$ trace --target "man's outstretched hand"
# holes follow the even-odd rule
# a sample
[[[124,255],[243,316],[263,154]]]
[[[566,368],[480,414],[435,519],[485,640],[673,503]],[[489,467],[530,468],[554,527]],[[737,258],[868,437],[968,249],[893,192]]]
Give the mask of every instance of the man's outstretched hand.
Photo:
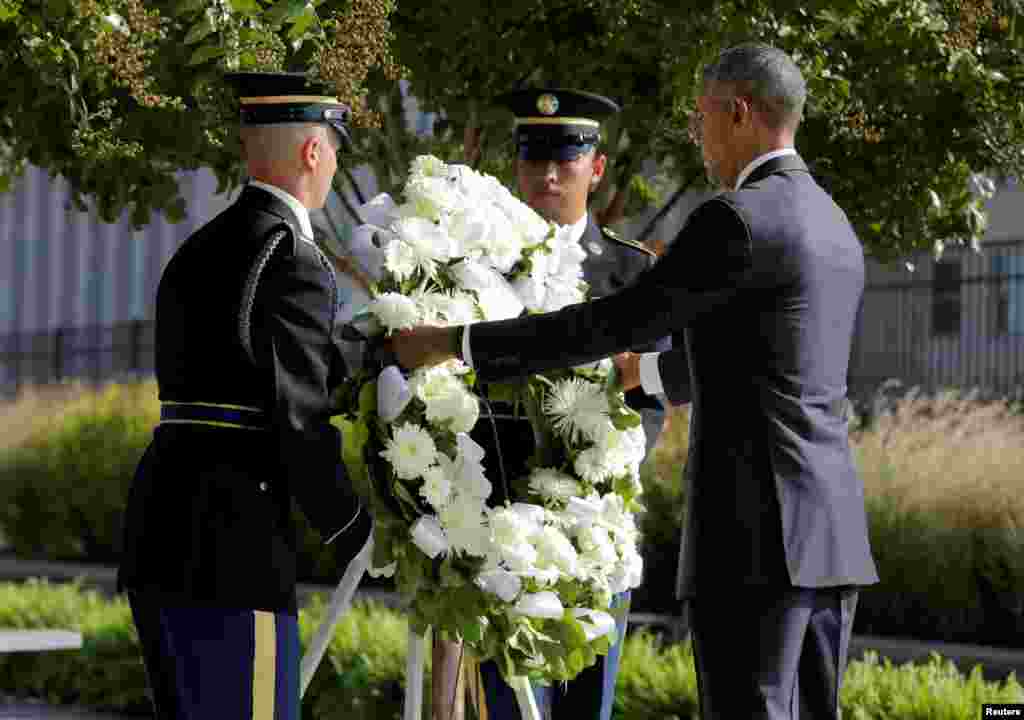
[[[391,349],[400,365],[408,371],[419,367],[435,365],[457,357],[461,353],[457,346],[460,335],[457,328],[446,327],[421,326],[412,329],[399,331],[390,337]]]

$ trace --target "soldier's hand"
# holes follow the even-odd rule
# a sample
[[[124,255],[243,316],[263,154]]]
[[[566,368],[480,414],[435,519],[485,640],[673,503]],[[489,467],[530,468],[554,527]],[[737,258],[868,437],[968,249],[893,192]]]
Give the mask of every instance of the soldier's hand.
[[[639,367],[640,355],[630,352],[625,352],[614,356],[612,359],[619,373],[619,377],[625,391],[631,390],[640,386],[641,382]]]
[[[458,348],[455,347],[458,335],[456,328],[423,326],[401,331],[391,337],[391,347],[400,365],[408,371],[423,366],[432,366],[454,358],[458,356]]]

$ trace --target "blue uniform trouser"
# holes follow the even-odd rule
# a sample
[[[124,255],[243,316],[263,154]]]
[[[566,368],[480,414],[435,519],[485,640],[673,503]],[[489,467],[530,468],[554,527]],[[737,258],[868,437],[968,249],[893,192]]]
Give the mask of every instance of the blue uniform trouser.
[[[838,720],[841,682],[846,667],[857,597],[857,590],[832,588],[816,589],[762,589],[733,592],[700,593],[688,603],[701,713],[702,720],[731,720],[738,717],[754,720]]]
[[[299,643],[297,619],[294,615],[262,611],[168,606],[130,595],[129,599],[140,642],[157,720],[299,720]]]
[[[545,686],[534,684],[533,691],[542,717],[551,720],[610,720],[614,701],[615,687],[630,600],[630,591],[616,595],[613,599],[612,607],[624,609],[617,621],[616,638],[607,655],[598,657],[597,662],[584,670],[574,679],[568,682]],[[481,677],[484,685],[488,716],[488,720],[520,720],[519,707],[513,690],[505,683],[494,661],[488,661],[480,664]]]

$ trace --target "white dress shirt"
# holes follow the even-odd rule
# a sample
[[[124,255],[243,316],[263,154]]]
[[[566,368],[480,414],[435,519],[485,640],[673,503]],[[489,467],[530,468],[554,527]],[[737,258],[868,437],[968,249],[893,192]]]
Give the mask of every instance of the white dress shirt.
[[[577,243],[580,242],[587,226],[588,214],[584,213],[582,217],[572,224],[570,231],[570,240]],[[473,367],[470,345],[470,331],[471,325],[467,325],[463,333],[462,344],[462,359],[469,367]]]
[[[315,239],[308,209],[297,199],[286,191],[276,186],[254,180],[250,180],[249,185],[265,190],[279,199],[287,205],[295,215],[299,223],[299,229],[309,241]]]
[[[641,386],[646,394],[660,396],[664,394],[664,386],[660,374],[658,362],[659,353],[643,353],[639,362],[639,371],[641,382]],[[746,166],[737,178],[734,189],[739,190],[745,180],[749,177],[751,173],[763,164],[778,157],[797,154],[795,148],[783,148],[758,156]]]

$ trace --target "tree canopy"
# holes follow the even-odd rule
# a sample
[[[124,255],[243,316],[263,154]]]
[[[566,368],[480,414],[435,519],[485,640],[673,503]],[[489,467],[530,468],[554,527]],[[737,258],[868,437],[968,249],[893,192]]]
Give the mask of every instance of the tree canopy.
[[[220,78],[225,69],[310,69],[335,83],[340,95],[360,108],[356,152],[345,164],[372,163],[384,190],[397,187],[413,154],[432,151],[449,160],[462,159],[465,138],[479,138],[481,168],[507,177],[511,119],[489,101],[506,88],[543,84],[599,91],[617,100],[625,110],[605,132],[613,168],[595,201],[602,207],[617,202],[626,214],[668,201],[666,187],[701,188],[705,181],[698,150],[686,136],[688,113],[693,107],[701,68],[725,46],[758,39],[783,48],[797,60],[809,83],[809,98],[796,146],[849,216],[870,253],[885,259],[950,242],[976,243],[984,231],[983,204],[994,176],[1024,176],[1024,0],[726,0],[520,0],[405,0],[395,6],[387,0],[0,0],[0,69],[10,81],[0,103],[0,176],[9,180],[26,161],[65,176],[80,195],[94,197],[107,217],[129,206],[139,224],[155,209],[177,218],[183,211],[173,172],[208,165],[227,188],[240,177],[235,145],[233,99]],[[405,127],[399,66],[422,108],[438,113],[432,138],[417,137]]]

